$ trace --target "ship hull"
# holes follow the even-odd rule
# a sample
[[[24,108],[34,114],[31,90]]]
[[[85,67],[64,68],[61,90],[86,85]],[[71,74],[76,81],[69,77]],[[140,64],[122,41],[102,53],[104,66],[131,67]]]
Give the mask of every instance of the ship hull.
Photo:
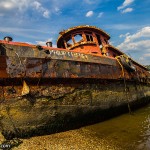
[[[149,84],[144,83],[140,83],[136,81],[126,81],[126,86],[123,80],[90,79],[68,79],[60,78],[58,79],[48,79],[34,80],[26,79],[26,83],[31,83],[27,85],[29,85],[30,89],[30,93],[23,96],[19,95],[22,89],[21,81],[15,79],[10,80],[12,84],[14,82],[13,88],[10,84],[10,81],[5,80],[5,86],[0,86],[1,97],[0,118],[0,128],[5,138],[10,139],[14,137],[30,137],[30,136],[47,134],[76,128],[84,125],[102,121],[107,118],[115,116],[128,111],[133,111],[133,108],[144,105],[150,101],[150,88]]]
[[[150,93],[149,74],[142,66],[135,64],[137,71],[133,72],[129,71],[118,62],[116,58],[109,57],[98,55],[74,52],[62,49],[54,50],[52,48],[48,49],[48,48],[41,50],[34,46],[23,46],[7,44],[3,44],[1,47],[4,53],[0,58],[1,67],[0,65],[0,130],[7,140],[16,137],[28,137],[36,135],[48,134],[75,128],[88,124],[101,121],[105,119],[119,114],[123,112],[132,111],[134,106],[142,106],[150,101]]]

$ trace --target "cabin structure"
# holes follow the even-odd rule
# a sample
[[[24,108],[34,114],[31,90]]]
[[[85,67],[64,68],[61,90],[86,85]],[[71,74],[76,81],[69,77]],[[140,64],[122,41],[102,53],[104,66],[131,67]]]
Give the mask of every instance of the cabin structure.
[[[57,46],[58,48],[62,48],[77,52],[92,54],[102,55],[104,56],[115,57],[118,55],[124,54],[122,52],[110,45],[108,39],[109,41],[110,37],[107,33],[100,29],[94,26],[85,25],[83,26],[79,26],[71,28],[68,29],[61,32],[60,31],[60,35],[58,38],[57,42]]]

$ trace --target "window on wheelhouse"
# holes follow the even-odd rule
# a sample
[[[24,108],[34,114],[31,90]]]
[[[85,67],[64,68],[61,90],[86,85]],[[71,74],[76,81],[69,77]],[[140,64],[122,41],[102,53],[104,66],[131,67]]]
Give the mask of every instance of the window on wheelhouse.
[[[85,32],[86,37],[87,41],[93,41],[93,39],[92,32]]]
[[[66,41],[67,45],[67,47],[71,47],[73,44],[72,37],[71,36],[67,38],[69,39]]]
[[[108,43],[108,42],[105,38],[104,40],[107,45]]]
[[[75,36],[74,34],[75,43],[78,43],[83,41],[82,34],[76,34]]]
[[[102,49],[102,43],[100,37],[100,35],[98,34],[96,34],[97,39],[100,49]]]

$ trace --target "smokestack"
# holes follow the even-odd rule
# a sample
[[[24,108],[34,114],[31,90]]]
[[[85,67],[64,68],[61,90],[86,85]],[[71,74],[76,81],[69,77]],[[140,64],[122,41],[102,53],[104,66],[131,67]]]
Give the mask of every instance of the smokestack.
[[[9,42],[13,40],[12,37],[7,36],[3,38],[5,39],[4,40],[7,42]]]
[[[47,47],[52,47],[52,43],[53,42],[50,41],[46,42]]]

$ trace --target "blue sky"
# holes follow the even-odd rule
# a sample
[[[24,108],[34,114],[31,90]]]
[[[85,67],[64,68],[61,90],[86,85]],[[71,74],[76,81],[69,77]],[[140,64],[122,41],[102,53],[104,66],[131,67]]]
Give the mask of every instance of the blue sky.
[[[51,40],[56,47],[56,41],[61,30],[66,29],[73,26],[82,25],[91,25],[96,26],[106,31],[111,36],[110,43],[129,55],[134,59],[144,65],[150,64],[150,7],[150,0],[0,0],[0,39],[3,39],[4,36],[9,36],[13,37],[14,41],[27,42],[35,44],[39,44],[43,45],[47,40]]]

